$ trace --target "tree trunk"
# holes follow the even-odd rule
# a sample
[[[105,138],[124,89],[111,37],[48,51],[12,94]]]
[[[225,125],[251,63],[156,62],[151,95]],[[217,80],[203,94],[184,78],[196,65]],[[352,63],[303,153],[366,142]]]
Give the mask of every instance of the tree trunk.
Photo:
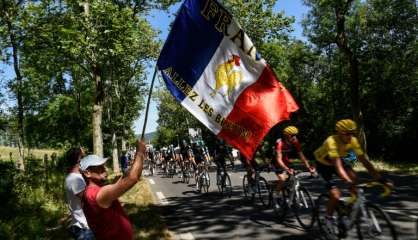
[[[101,125],[102,124],[103,106],[104,92],[103,85],[101,79],[101,72],[99,68],[98,67],[94,67],[95,92],[95,102],[93,108],[93,119],[92,123],[93,127],[93,150],[96,155],[103,157],[103,137]]]
[[[16,164],[16,168],[22,171],[26,170],[25,169],[24,158],[24,147],[22,141],[22,140],[19,135],[18,140],[18,147],[19,155]]]
[[[89,52],[92,56],[91,58],[93,62],[91,66],[93,70],[93,79],[95,83],[95,94],[93,110],[92,117],[93,139],[93,152],[97,155],[103,157],[103,140],[102,127],[101,129],[103,111],[104,91],[103,85],[101,77],[102,77],[102,72],[99,65],[95,61],[94,52]],[[89,18],[90,13],[89,8],[89,2],[87,1],[83,3],[82,2],[87,23],[91,28]]]
[[[18,118],[17,125],[18,137],[19,157],[17,161],[17,166],[20,170],[24,171],[25,167],[24,160],[24,145],[25,141],[24,134],[24,116],[23,101],[23,97],[21,92],[23,79],[21,74],[19,61],[18,50],[19,47],[17,38],[14,31],[12,23],[10,17],[6,8],[7,8],[6,4],[3,1],[3,7],[2,11],[5,16],[6,23],[12,49],[13,65],[16,77],[16,81],[17,85],[16,88],[15,93],[17,97]]]
[[[102,116],[103,106],[98,104],[95,104],[93,108],[93,117],[92,121],[93,133],[93,153],[97,155],[103,157],[103,141],[101,125],[102,120]]]
[[[358,124],[359,138],[360,143],[365,151],[367,150],[366,137],[365,135],[363,118],[360,105],[359,87],[360,83],[359,68],[359,61],[357,57],[349,47],[348,44],[345,29],[345,17],[353,1],[354,0],[349,0],[335,7],[336,23],[336,29],[337,33],[335,41],[338,47],[345,55],[350,65],[349,67],[350,71],[350,86],[351,104],[353,117],[354,121]]]
[[[77,117],[77,127],[76,134],[77,132],[76,139],[75,139],[78,146],[81,146],[81,135],[83,123],[82,123],[81,104],[81,92],[79,88],[78,83],[76,88],[75,86],[75,91],[74,96],[76,101]],[[75,83],[79,80],[75,79]]]
[[[121,147],[122,151],[126,151],[127,149],[126,144],[127,146],[127,142],[125,138],[123,137],[122,136],[121,143]]]
[[[117,133],[113,132],[112,137],[112,153],[113,165],[113,169],[114,173],[120,173],[120,168],[118,154],[117,141],[116,134]]]

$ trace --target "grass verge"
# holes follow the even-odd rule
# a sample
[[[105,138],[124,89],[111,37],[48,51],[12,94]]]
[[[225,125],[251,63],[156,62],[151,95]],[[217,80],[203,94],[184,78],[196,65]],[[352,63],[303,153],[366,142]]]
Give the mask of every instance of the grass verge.
[[[51,149],[32,149],[29,151],[26,147],[25,149],[25,155],[30,158],[33,159],[40,159],[40,160],[44,159],[45,153],[48,157],[48,159],[50,159],[54,152],[55,153],[59,155],[63,153],[59,150]],[[13,161],[13,162],[17,160],[19,156],[18,148],[14,147],[0,146],[0,160],[5,161]]]
[[[413,175],[418,174],[418,164],[416,163],[390,163],[379,160],[371,160],[371,162],[375,168],[379,171],[383,171],[384,172],[400,174],[409,175]],[[354,169],[357,171],[367,171],[361,163],[357,163]]]

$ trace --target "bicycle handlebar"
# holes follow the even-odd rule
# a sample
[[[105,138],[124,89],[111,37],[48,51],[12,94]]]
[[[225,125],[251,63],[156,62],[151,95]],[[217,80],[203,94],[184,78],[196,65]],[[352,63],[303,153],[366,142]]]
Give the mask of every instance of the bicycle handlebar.
[[[371,188],[377,186],[379,186],[383,188],[383,193],[380,194],[381,197],[386,197],[390,195],[392,191],[393,187],[392,187],[387,184],[376,181],[369,181],[371,182],[360,183],[355,185],[355,187],[360,188]]]
[[[294,175],[296,179],[297,178],[310,177],[316,178],[318,176],[317,172],[312,173],[310,172],[298,172],[296,171]]]

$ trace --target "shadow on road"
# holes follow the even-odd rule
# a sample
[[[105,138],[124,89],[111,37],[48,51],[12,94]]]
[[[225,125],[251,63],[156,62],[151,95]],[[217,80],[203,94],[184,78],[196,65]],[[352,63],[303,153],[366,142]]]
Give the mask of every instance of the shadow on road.
[[[161,206],[159,210],[167,225],[171,231],[183,233],[192,231],[196,239],[315,239],[311,233],[304,233],[297,224],[278,224],[274,218],[273,212],[259,207],[255,207],[243,198],[240,185],[233,188],[233,196],[230,198],[222,198],[218,192],[211,192],[201,195],[197,195],[190,191],[184,192],[182,197],[175,197],[167,198],[169,205]]]
[[[279,224],[275,219],[272,210],[269,210],[253,206],[250,202],[245,200],[242,193],[242,187],[238,185],[233,187],[233,194],[232,198],[222,198],[219,193],[215,191],[200,195],[191,190],[183,192],[182,196],[168,198],[169,205],[163,206],[157,206],[158,210],[171,231],[182,233],[191,232],[194,234],[196,239],[265,239],[302,240],[319,239],[319,234],[316,225],[311,232],[305,232],[294,219],[294,216],[290,215],[287,220]],[[410,239],[416,239],[414,231],[413,220],[409,215],[418,215],[418,208],[416,202],[418,198],[418,176],[410,176],[397,174],[385,175],[386,177],[394,182],[396,186],[391,196],[383,200],[373,201],[386,210],[394,210],[388,213],[394,222],[399,239],[405,240]],[[315,200],[320,194],[325,192],[324,188],[324,184],[321,179],[301,181],[312,194]],[[360,179],[370,179],[370,176],[364,173],[359,173]],[[177,185],[180,182],[172,182]],[[243,176],[245,171],[241,171]]]

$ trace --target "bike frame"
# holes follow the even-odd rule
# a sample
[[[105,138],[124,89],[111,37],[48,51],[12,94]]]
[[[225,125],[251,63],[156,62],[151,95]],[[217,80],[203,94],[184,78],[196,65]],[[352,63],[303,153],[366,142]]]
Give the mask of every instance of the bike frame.
[[[358,190],[357,188],[356,200],[353,205],[352,208],[351,212],[349,216],[349,229],[351,229],[354,225],[355,224],[357,219],[358,219],[358,214],[361,213],[363,217],[367,218],[366,220],[370,221],[371,220],[373,225],[374,225],[379,232],[381,232],[382,231],[380,227],[374,214],[371,214],[371,218],[370,220],[367,214],[365,205],[366,205],[367,200],[364,194],[364,190],[360,188]]]
[[[295,199],[302,199],[303,201],[304,206],[306,206],[309,204],[306,202],[306,198],[303,196],[301,196],[301,192],[299,191],[298,191],[301,185],[299,179],[300,178],[307,175],[307,173],[303,172],[295,175],[291,175],[288,180],[289,184],[287,188],[289,189],[290,193],[289,200],[288,204],[290,205],[292,204],[295,197],[297,198]]]

